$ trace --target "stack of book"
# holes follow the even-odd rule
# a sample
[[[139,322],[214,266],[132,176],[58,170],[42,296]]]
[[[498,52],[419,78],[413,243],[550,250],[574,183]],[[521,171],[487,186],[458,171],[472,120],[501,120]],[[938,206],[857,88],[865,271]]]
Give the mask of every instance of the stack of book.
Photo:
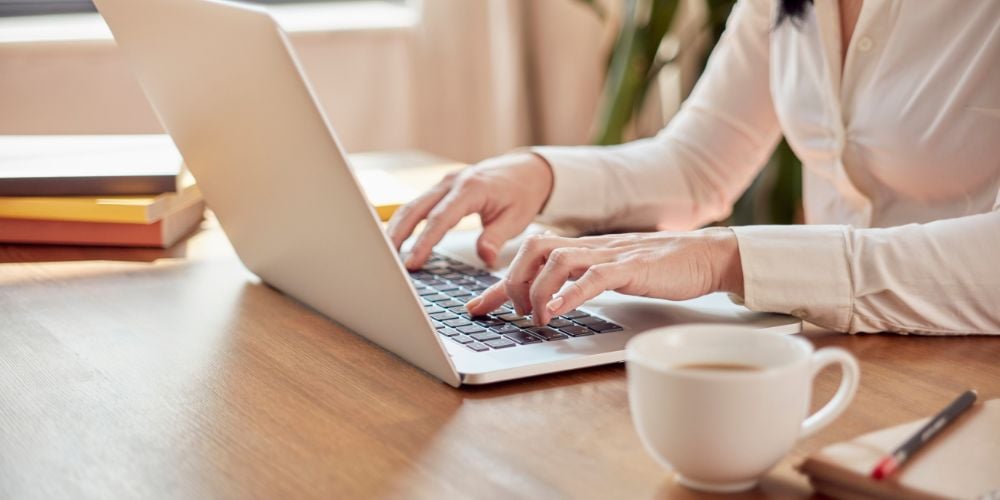
[[[15,243],[152,247],[168,248],[198,227],[203,217],[205,204],[193,178],[184,169],[182,160],[168,135],[147,136],[0,136],[0,243]]]

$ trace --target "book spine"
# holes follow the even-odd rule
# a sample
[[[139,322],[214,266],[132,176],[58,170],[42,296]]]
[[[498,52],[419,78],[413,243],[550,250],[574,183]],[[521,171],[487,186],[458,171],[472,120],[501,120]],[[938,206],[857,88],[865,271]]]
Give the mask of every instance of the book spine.
[[[0,196],[29,196],[36,197],[59,196],[105,196],[128,195],[136,196],[151,195],[174,192],[177,190],[177,175],[163,175],[158,176],[83,177],[75,178],[28,178],[0,179]]]
[[[81,245],[152,247],[162,247],[166,243],[163,239],[162,221],[149,224],[110,223],[15,219],[0,218],[0,242],[9,243]]]

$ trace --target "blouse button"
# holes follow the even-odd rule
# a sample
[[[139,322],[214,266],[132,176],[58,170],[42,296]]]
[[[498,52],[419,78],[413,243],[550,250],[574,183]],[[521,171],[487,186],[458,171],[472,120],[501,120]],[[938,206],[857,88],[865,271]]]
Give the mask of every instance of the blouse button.
[[[869,51],[872,47],[873,43],[870,37],[864,36],[858,40],[858,45],[857,47],[859,51],[865,52]]]

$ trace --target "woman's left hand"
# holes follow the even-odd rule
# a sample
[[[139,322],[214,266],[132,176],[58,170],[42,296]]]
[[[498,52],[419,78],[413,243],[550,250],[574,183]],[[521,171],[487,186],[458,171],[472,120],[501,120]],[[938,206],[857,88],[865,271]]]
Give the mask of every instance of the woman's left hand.
[[[727,228],[710,228],[691,232],[668,232],[628,234],[577,238],[567,238],[551,235],[535,235],[523,243],[509,269],[506,279],[492,286],[468,303],[468,311],[474,315],[487,314],[511,299],[517,313],[523,315],[531,314],[536,324],[543,325],[555,317],[566,313],[605,291],[612,290],[625,294],[674,300],[686,300],[721,290],[743,295],[743,276],[735,234]]]

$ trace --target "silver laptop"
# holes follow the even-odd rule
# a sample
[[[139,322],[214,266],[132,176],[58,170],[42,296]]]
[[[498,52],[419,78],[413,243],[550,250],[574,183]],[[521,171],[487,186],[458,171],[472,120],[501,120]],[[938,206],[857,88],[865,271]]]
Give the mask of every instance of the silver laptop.
[[[474,233],[452,233],[438,249],[439,253],[423,272],[406,272],[353,174],[347,159],[306,78],[284,32],[264,9],[213,0],[95,0],[160,119],[178,147],[243,263],[264,281],[452,386],[493,382],[622,361],[625,343],[636,333],[657,326],[693,322],[742,323],[791,334],[800,331],[800,320],[784,316],[754,313],[718,294],[687,302],[670,302],[605,294],[546,327],[536,328],[504,308],[485,318],[463,315],[465,302],[499,277],[474,266]]]

